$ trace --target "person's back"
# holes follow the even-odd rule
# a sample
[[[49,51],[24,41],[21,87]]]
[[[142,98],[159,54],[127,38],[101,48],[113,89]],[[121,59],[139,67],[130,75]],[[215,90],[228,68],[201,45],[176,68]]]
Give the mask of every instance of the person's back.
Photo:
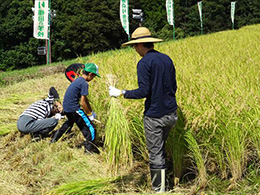
[[[63,108],[65,112],[73,112],[77,111],[80,107],[79,102],[80,97],[83,95],[88,95],[88,84],[84,78],[83,77],[79,77],[71,83],[67,90],[66,90],[63,102]]]
[[[42,100],[38,100],[40,101],[35,102],[28,107],[21,115],[22,116],[24,115],[32,117],[33,119],[37,119],[37,120],[46,118],[51,114],[51,110],[52,102],[49,102],[44,99]]]
[[[174,111],[177,109],[177,105],[175,95],[177,87],[175,75],[175,69],[171,59],[166,55],[154,50],[150,50],[139,62],[138,65],[138,69],[148,69],[150,74],[150,92],[146,98],[145,106],[145,110],[144,114],[147,116],[156,117],[160,117],[164,115]]]

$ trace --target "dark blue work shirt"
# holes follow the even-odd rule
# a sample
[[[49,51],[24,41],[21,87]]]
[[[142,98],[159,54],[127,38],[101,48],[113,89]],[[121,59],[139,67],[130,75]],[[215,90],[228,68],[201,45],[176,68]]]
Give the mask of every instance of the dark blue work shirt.
[[[66,91],[65,94],[63,102],[63,110],[66,112],[74,112],[78,110],[80,108],[79,101],[81,97],[81,96],[85,96],[88,95],[88,84],[84,78],[82,77],[78,77],[77,79],[72,82]]]
[[[145,105],[144,115],[146,116],[158,118],[175,111],[177,108],[176,98],[175,95],[177,88],[176,80],[175,69],[174,65],[170,57],[155,50],[151,50],[138,62],[137,66],[138,84],[138,88],[134,90],[127,90],[125,94],[124,93],[124,98],[131,99],[137,99],[146,98]]]

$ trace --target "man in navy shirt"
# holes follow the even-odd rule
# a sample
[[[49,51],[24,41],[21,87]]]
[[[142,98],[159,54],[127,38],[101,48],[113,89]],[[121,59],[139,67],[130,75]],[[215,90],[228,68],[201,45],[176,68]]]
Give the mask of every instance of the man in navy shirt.
[[[132,45],[136,51],[142,58],[137,64],[138,88],[133,90],[120,90],[110,86],[109,89],[110,96],[115,97],[122,95],[127,99],[137,99],[146,98],[144,114],[144,127],[147,147],[149,154],[149,160],[151,175],[152,186],[155,191],[161,192],[165,192],[166,172],[167,164],[166,166],[165,143],[170,131],[177,121],[177,105],[175,95],[177,88],[175,70],[173,63],[170,57],[155,50],[154,49],[154,43],[162,41],[161,39],[153,38],[149,30],[144,27],[138,27],[133,33],[130,41],[123,44],[123,46],[128,45]]]
[[[68,88],[65,93],[63,104],[63,108],[64,112],[67,117],[67,120],[62,126],[55,134],[51,142],[57,141],[64,133],[72,128],[74,123],[76,123],[86,140],[84,143],[86,153],[87,152],[98,152],[94,146],[93,141],[95,140],[96,132],[95,128],[92,122],[94,119],[96,114],[92,110],[87,97],[88,93],[89,82],[96,76],[101,77],[98,73],[98,66],[93,63],[87,63],[84,68],[82,76],[73,81]]]

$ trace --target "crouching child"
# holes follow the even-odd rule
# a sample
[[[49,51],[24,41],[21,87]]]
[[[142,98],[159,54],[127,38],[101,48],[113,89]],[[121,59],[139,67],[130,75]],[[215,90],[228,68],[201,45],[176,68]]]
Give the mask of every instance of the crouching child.
[[[62,105],[59,101],[59,95],[55,88],[52,86],[49,90],[48,98],[40,100],[32,104],[20,115],[18,120],[17,123],[17,127],[19,131],[23,134],[31,134],[31,137],[36,141],[40,140],[41,138],[50,136],[50,132],[57,126],[58,122],[62,117],[61,112],[62,114]]]

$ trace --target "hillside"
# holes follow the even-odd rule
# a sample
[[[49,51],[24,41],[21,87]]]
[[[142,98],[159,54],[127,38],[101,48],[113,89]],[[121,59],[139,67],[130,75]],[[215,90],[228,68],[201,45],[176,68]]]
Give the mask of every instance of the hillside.
[[[178,193],[187,194],[204,191],[209,194],[259,194],[260,172],[260,146],[259,142],[260,136],[260,62],[260,25],[252,25],[233,31],[226,31],[208,35],[188,38],[183,40],[165,42],[155,45],[156,49],[167,54],[172,58],[176,68],[178,86],[177,97],[179,122],[167,141],[167,152],[172,165],[170,169],[170,185],[179,180],[180,182],[171,193]],[[127,100],[120,98],[116,100],[117,109],[111,111],[112,101],[108,93],[109,75],[115,75],[117,80],[116,87],[123,89],[133,89],[137,86],[136,69],[136,64],[140,58],[131,47],[123,49],[95,54],[68,62],[57,63],[49,67],[45,66],[46,72],[53,67],[60,65],[66,66],[75,62],[93,62],[99,65],[101,78],[94,79],[90,84],[90,98],[92,106],[102,124],[97,124],[98,138],[99,147],[101,151],[100,155],[84,155],[81,144],[83,137],[75,125],[71,135],[66,136],[57,143],[50,145],[48,138],[39,142],[31,142],[30,135],[21,137],[16,128],[16,122],[20,114],[33,102],[46,97],[49,87],[54,86],[62,98],[69,83],[62,72],[37,76],[41,67],[36,67],[26,71],[15,71],[11,73],[1,73],[1,79],[12,78],[13,82],[2,86],[0,94],[0,161],[1,166],[0,179],[0,194],[63,194],[69,190],[75,190],[74,194],[86,193],[87,190],[93,190],[93,186],[97,187],[95,193],[120,193],[124,194],[143,193],[149,193],[149,173],[142,126],[143,100]],[[131,143],[133,154],[133,162],[130,156],[126,156],[130,161],[113,164],[109,159],[108,145],[104,145],[107,130],[106,125],[111,114],[119,114],[120,123],[114,122],[115,131],[127,134],[126,128],[131,134],[127,141]],[[19,74],[30,79],[21,79],[15,82]],[[116,138],[108,141],[120,144]],[[125,120],[125,126],[118,126]],[[120,159],[121,153],[114,156]],[[59,191],[51,191],[61,187]],[[30,77],[30,71],[34,76]]]

